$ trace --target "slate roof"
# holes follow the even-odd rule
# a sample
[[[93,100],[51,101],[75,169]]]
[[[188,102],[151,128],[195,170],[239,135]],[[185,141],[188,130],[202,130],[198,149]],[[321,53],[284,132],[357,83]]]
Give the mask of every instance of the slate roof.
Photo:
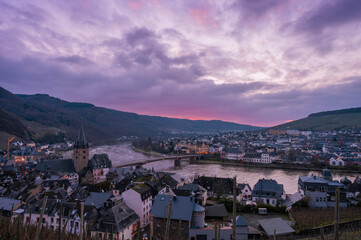
[[[252,195],[263,197],[264,196],[268,197],[272,196],[266,193],[269,193],[277,195],[282,195],[284,191],[283,184],[278,184],[277,181],[276,181],[272,179],[266,179],[262,178],[264,179],[259,179],[257,183],[255,185],[252,192]]]
[[[238,148],[234,148],[228,147],[223,150],[226,154],[227,153],[240,154],[241,152],[242,151]]]
[[[339,181],[342,182],[340,183],[347,185],[352,183],[351,180],[350,180],[346,177],[345,177]]]
[[[41,161],[38,165],[37,170],[42,171],[40,172],[45,172],[47,171],[56,173],[59,172],[66,172],[70,173],[72,172],[76,172],[74,167],[73,160],[71,159],[56,159],[52,160],[47,160]]]
[[[236,227],[248,227],[249,224],[248,223],[243,217],[239,215],[238,217],[237,215],[236,222]]]
[[[55,185],[60,186],[65,186],[63,187],[68,188],[70,185],[70,183],[68,179],[48,179],[43,181],[42,181],[41,185],[43,186],[41,187],[47,187],[51,188]]]
[[[167,174],[164,175],[159,178],[160,183],[163,185],[170,186],[168,187],[175,188],[178,184],[178,183],[174,178],[173,179],[171,175]]]
[[[194,207],[195,203],[190,197],[179,196],[175,197],[168,195],[158,195],[154,201],[151,212],[152,215],[157,218],[167,218],[168,212],[168,208],[171,201],[172,203],[172,208],[171,219],[176,220],[182,219],[180,220],[191,222]]]
[[[89,194],[88,190],[84,187],[80,186],[82,187],[78,187],[71,195],[71,198],[76,200],[80,200],[82,201],[86,199],[89,195]]]
[[[82,126],[79,133],[78,138],[79,139],[75,142],[74,147],[76,149],[86,149],[90,146],[89,145],[86,139],[85,134],[83,127],[84,126]]]
[[[325,177],[331,177],[332,179],[332,174],[330,170],[328,169],[323,169],[322,172],[322,176]]]
[[[40,213],[41,211],[42,206],[44,199],[39,199],[39,200],[32,204],[28,206],[25,211],[28,212],[36,213]],[[58,200],[54,199],[48,199],[45,206],[44,213],[45,214],[49,214],[57,203],[58,203]]]
[[[21,203],[21,200],[12,199],[4,198],[0,198],[0,209],[6,210],[7,211],[11,211],[12,209],[12,207],[14,207],[20,203]]]
[[[329,181],[326,180],[322,177],[320,177],[313,175],[309,176],[300,176],[299,178],[302,182],[307,183],[305,182],[310,183],[315,183],[324,184],[328,184]]]
[[[212,191],[218,194],[233,194],[233,179],[231,178],[225,178],[211,177],[201,176],[195,179],[194,179],[193,183],[196,183],[200,185],[208,191]]]
[[[178,196],[190,196],[192,195],[192,191],[188,190],[180,189],[172,189],[173,193]]]
[[[295,231],[287,222],[280,218],[270,218],[268,219],[264,219],[258,220],[259,225],[260,225],[265,232],[267,236],[273,236],[274,234],[275,229],[276,231],[276,236],[279,235],[285,235],[290,234],[295,232]]]
[[[299,192],[297,192],[293,194],[288,196],[285,200],[286,201],[283,201],[282,205],[286,206],[287,208],[291,206],[304,198],[306,197],[304,196]]]
[[[205,209],[205,217],[208,218],[223,218],[228,217],[228,213],[226,208],[225,208],[224,204],[218,204],[211,206],[207,206]]]
[[[109,193],[105,193],[91,192],[89,196],[86,199],[84,204],[86,205],[95,206],[97,209],[102,207],[105,201],[106,201],[113,195]]]
[[[112,167],[112,163],[107,154],[94,154],[92,158],[89,161],[88,166],[93,169],[110,168]]]
[[[204,192],[206,191],[203,187],[198,184],[185,184],[183,185],[178,187],[178,189],[191,191],[192,192]]]
[[[361,192],[361,178],[360,178],[357,176],[353,183],[349,185],[349,187],[347,189],[348,192]]]
[[[151,196],[152,196],[152,189],[148,186],[144,184],[138,184],[131,188],[135,191],[138,192],[141,196],[142,201],[143,201]]]
[[[237,185],[237,189],[238,188],[241,190],[243,190],[247,185],[250,190],[252,190],[252,189],[248,183],[240,183]]]
[[[139,220],[139,216],[135,213],[135,211],[130,208],[124,203],[120,203],[108,209],[104,212],[102,212],[100,217],[97,219],[96,224],[93,225],[92,230],[93,231],[109,232],[119,233],[124,229],[131,225],[135,223]]]
[[[195,202],[193,211],[196,212],[204,212],[205,210],[205,208],[204,208],[200,205],[196,203]]]

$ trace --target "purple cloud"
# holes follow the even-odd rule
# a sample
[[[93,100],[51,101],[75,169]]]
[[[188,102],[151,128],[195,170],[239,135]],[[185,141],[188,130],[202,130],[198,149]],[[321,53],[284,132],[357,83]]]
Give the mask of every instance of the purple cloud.
[[[78,64],[82,65],[86,64],[90,64],[93,62],[88,59],[77,55],[71,55],[73,56],[61,57],[57,57],[55,60],[62,62],[73,64]]]
[[[303,15],[298,21],[296,25],[296,31],[304,32],[308,32],[311,34],[318,34],[322,33],[326,29],[330,29],[351,23],[359,23],[361,19],[361,2],[357,0],[336,0],[332,1],[326,1],[317,8],[310,11]]]
[[[354,0],[325,2],[307,1],[277,1],[273,0],[251,1],[234,1],[231,5],[226,1],[211,1],[205,0],[194,2],[184,1],[109,1],[106,5],[97,1],[81,2],[75,1],[58,3],[45,1],[33,1],[0,3],[0,85],[16,93],[45,93],[71,101],[89,102],[98,105],[143,114],[204,119],[220,119],[258,125],[270,125],[306,116],[311,112],[359,106],[361,97],[359,92],[361,79],[361,66],[359,62],[361,34],[352,30],[361,20],[357,13],[361,5]]]

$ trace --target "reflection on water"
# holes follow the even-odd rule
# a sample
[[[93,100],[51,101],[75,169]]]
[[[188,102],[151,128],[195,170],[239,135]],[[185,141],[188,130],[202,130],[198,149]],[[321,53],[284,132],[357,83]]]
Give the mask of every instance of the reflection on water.
[[[255,168],[225,166],[216,164],[198,165],[182,161],[182,168],[175,168],[173,160],[167,160],[163,161],[155,162],[143,165],[146,168],[153,168],[157,171],[164,171],[173,172],[185,177],[186,178],[192,178],[196,175],[214,176],[221,177],[232,177],[237,176],[237,182],[241,183],[242,182],[249,183],[252,188],[260,178],[274,179],[279,183],[284,185],[286,193],[293,193],[297,191],[298,182],[298,177],[301,175],[308,175],[313,174],[318,175],[322,174],[318,171],[287,170],[277,169]],[[102,146],[91,149],[90,154],[91,156],[96,153],[106,153],[112,161],[113,165],[116,165],[122,163],[145,159],[150,157],[134,151],[129,143],[124,143],[119,145],[106,146]],[[341,173],[333,172],[334,179],[338,180],[346,176],[352,181],[358,175],[354,173]]]

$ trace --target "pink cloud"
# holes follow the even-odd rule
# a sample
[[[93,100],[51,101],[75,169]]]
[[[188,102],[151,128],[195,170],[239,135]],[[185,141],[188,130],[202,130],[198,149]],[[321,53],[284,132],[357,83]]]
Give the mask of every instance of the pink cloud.
[[[195,20],[198,25],[203,26],[210,26],[214,27],[218,25],[218,23],[211,15],[210,10],[206,9],[198,8],[193,8],[189,10],[189,12],[190,16]]]
[[[128,2],[128,5],[134,10],[139,10],[143,8],[144,6],[143,2],[139,1],[132,0]]]

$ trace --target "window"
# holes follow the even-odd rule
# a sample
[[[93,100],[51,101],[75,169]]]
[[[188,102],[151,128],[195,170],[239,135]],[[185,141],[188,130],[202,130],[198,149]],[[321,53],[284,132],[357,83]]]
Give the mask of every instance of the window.
[[[51,223],[55,222],[54,221],[54,218],[51,218]]]
[[[317,196],[316,198],[316,202],[319,202],[319,198]]]
[[[84,149],[83,153],[85,154],[86,152]]]
[[[74,222],[77,223],[75,225],[77,230],[79,227],[79,223],[78,222]]]
[[[176,223],[174,221],[172,224],[172,228],[175,229],[176,229]]]

